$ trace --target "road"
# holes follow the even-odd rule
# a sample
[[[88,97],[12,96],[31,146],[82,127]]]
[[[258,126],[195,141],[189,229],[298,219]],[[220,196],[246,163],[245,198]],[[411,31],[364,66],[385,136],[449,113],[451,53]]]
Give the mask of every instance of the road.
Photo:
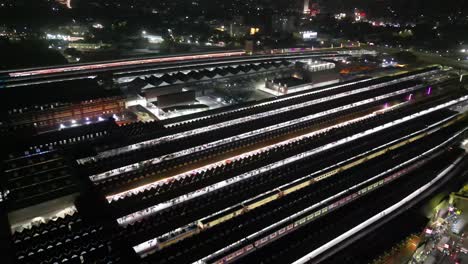
[[[448,58],[443,56],[439,54],[432,53],[420,52],[416,50],[411,49],[407,51],[409,51],[416,55],[420,60],[426,62],[430,64],[438,64],[446,66],[455,67],[453,68],[459,69],[468,70],[468,61],[460,61],[453,59]],[[406,50],[399,48],[393,48],[382,46],[370,46],[366,45],[365,48],[367,49],[374,50],[378,52],[387,53],[397,53]]]

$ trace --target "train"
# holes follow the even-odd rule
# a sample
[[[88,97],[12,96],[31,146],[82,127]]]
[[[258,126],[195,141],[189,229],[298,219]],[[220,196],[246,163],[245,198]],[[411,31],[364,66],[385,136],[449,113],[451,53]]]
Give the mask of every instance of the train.
[[[0,71],[0,74],[5,74],[9,78],[14,78],[36,76],[38,77],[50,74],[55,74],[104,69],[119,67],[143,65],[155,63],[176,62],[190,61],[195,60],[234,57],[241,57],[249,54],[244,50],[231,50],[231,51],[203,53],[185,54],[166,56],[149,57],[136,59],[119,60],[111,61],[104,61],[97,63],[88,63],[69,65],[65,65],[46,68],[33,68],[4,71]],[[316,55],[325,55],[333,57],[340,56],[345,56],[336,52],[331,51],[329,52],[317,52]],[[289,52],[283,56],[288,54],[295,55],[302,52],[311,52],[311,50],[300,50],[293,52]],[[267,55],[257,54],[253,57],[261,57]]]
[[[82,64],[71,66],[66,66],[47,68],[41,68],[24,70],[11,72],[6,75],[11,78],[12,78],[51,74],[64,73],[78,71],[94,70],[107,68],[127,66],[155,63],[172,62],[193,60],[202,59],[221,58],[225,57],[240,56],[246,55],[246,52],[242,50],[236,51],[231,51],[212,53],[192,54],[164,57],[147,58],[143,59],[124,60],[111,62],[103,62],[96,64]]]
[[[300,218],[277,230],[267,235],[257,239],[230,254],[228,254],[212,262],[214,264],[224,264],[229,263],[277,239],[296,230],[312,221],[333,211],[347,204],[368,193],[377,189],[382,186],[419,167],[427,161],[427,158],[413,165],[406,169],[397,172],[389,176],[363,188],[340,199],[328,205],[317,210],[313,210]]]
[[[226,264],[238,259],[243,256],[250,253],[255,250],[262,247],[271,242],[287,234],[292,232],[309,223],[319,217],[331,212],[360,197],[379,188],[416,169],[430,161],[432,157],[425,154],[421,154],[422,159],[408,167],[402,170],[400,170],[382,179],[342,198],[320,209],[314,211],[308,212],[300,218],[277,230],[257,238],[249,237],[248,244],[235,251],[225,255],[217,255],[215,252],[214,256],[209,256],[204,259],[209,259],[209,263],[218,264]],[[196,262],[197,264],[202,263],[208,263],[207,261],[201,260]],[[427,133],[423,133],[420,138],[428,134]],[[456,161],[450,165],[455,166]]]
[[[315,177],[311,175],[282,187],[275,189],[244,202],[199,220],[183,229],[168,234],[151,241],[156,242],[156,246],[149,253],[139,249],[143,247],[146,242],[134,247],[136,251],[145,252],[140,254],[142,257],[167,247],[189,237],[196,235],[204,230],[220,224],[256,208],[271,202],[291,193],[295,192],[322,180],[326,179],[346,170],[348,170],[370,160],[383,155],[390,151],[400,148],[406,145],[423,138],[432,132],[427,131],[386,147],[378,151],[371,153],[344,165]],[[438,128],[443,128],[451,125],[466,118],[467,114],[459,114],[458,116],[437,127]]]

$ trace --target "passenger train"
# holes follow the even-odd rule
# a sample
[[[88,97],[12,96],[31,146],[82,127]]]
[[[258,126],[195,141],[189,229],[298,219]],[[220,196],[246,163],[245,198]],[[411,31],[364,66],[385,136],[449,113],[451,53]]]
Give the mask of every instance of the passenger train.
[[[432,133],[427,131],[396,143],[344,165],[315,177],[307,177],[301,180],[271,191],[257,197],[241,204],[232,207],[200,220],[195,223],[176,233],[170,233],[157,239],[156,243],[156,251],[162,249],[201,232],[205,229],[218,225],[244,213],[271,202],[291,193],[295,192],[315,183],[337,174],[343,171],[348,170],[365,162],[385,154],[390,151],[400,148],[406,145],[423,138]],[[437,128],[441,128],[449,126],[467,117],[468,114],[461,114]],[[324,208],[321,213],[325,213],[329,208]],[[294,222],[291,227],[290,229],[294,228]],[[383,178],[382,183],[387,180]],[[283,232],[288,231],[287,227]],[[377,187],[381,183],[376,183]],[[215,262],[218,263],[226,263],[224,262]]]

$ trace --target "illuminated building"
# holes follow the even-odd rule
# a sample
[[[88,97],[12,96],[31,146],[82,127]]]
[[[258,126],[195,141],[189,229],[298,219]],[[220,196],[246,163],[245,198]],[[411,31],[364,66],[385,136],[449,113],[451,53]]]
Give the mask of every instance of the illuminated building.
[[[366,19],[367,15],[365,12],[361,11],[360,10],[356,8],[354,11],[355,21],[362,21]]]
[[[100,42],[98,43],[79,43],[75,42],[73,43],[69,43],[68,46],[69,48],[73,48],[79,50],[86,51],[97,50],[103,48],[109,48],[113,45],[109,44]]]
[[[309,14],[312,16],[316,16],[321,13],[318,3],[312,3],[310,6],[309,10]]]
[[[149,43],[154,44],[159,44],[163,42],[165,40],[161,37],[163,36],[158,35],[150,34],[145,31],[142,32],[142,37],[148,40]]]
[[[255,28],[254,27],[250,28],[250,35],[254,35],[258,33],[260,29],[259,28]]]
[[[53,127],[57,127],[61,124],[72,122],[75,120],[85,120],[96,119],[111,116],[115,114],[121,115],[125,110],[125,100],[123,96],[114,96],[112,97],[95,99],[70,103],[54,104],[46,105],[29,109],[14,109],[9,111],[9,117],[11,121],[10,126],[13,127],[23,127],[32,126],[40,129]]]
[[[305,31],[301,32],[301,33],[303,40],[308,40],[317,39],[318,33],[314,31]]]
[[[310,11],[309,6],[309,1],[311,0],[304,0],[303,11],[304,14],[309,14]]]
[[[62,5],[70,9],[72,8],[71,1],[73,0],[56,0],[57,3]]]

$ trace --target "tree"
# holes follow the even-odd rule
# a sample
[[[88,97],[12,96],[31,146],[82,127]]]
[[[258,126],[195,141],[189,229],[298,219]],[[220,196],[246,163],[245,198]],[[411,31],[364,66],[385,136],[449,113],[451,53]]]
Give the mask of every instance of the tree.
[[[45,66],[54,65],[66,64],[67,61],[60,52],[48,48],[48,44],[44,41],[40,40],[23,40],[16,42],[7,41],[9,40],[0,42],[0,59],[1,63],[0,68],[5,69]]]

